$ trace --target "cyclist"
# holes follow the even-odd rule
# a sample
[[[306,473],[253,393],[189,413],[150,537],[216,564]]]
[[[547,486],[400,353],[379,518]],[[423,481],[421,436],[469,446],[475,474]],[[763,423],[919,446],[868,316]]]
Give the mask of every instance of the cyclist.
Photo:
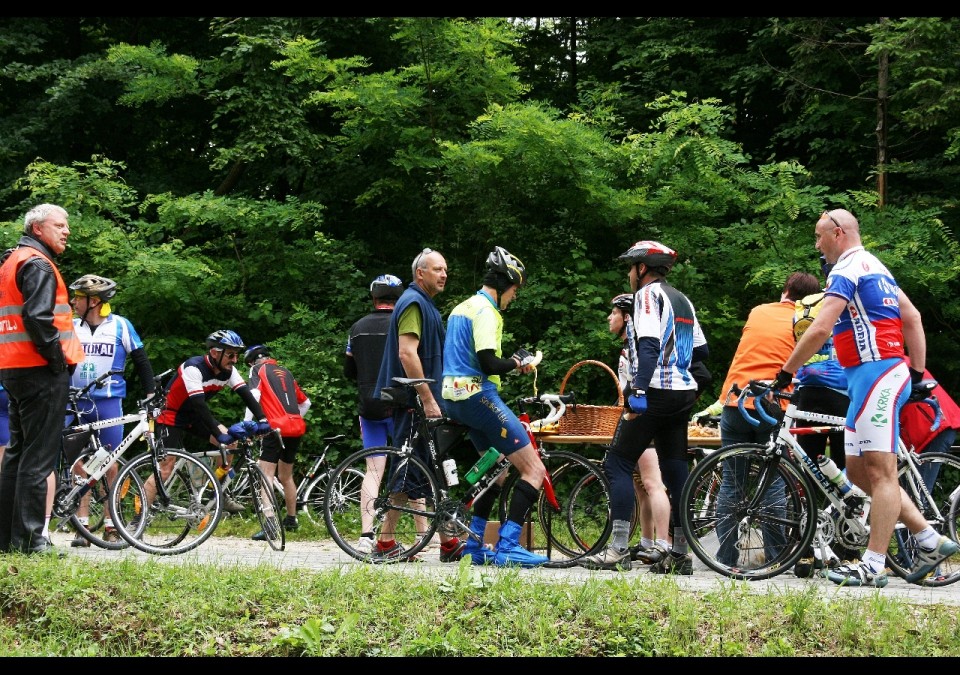
[[[655,441],[661,470],[674,514],[679,513],[681,492],[689,472],[687,453],[687,420],[698,395],[698,383],[691,369],[693,362],[705,360],[710,353],[692,303],[664,280],[678,258],[675,251],[657,241],[638,241],[618,258],[629,264],[628,279],[635,294],[633,319],[635,363],[632,368],[633,380],[625,398],[625,408],[603,461],[604,471],[610,482],[612,529],[610,544],[597,554],[583,558],[581,565],[590,569],[630,569],[632,563],[628,543],[631,516],[635,508],[633,470],[642,453]],[[673,545],[671,551],[650,568],[653,573],[692,574],[692,563],[678,518],[674,517]]]
[[[640,515],[641,539],[638,545],[630,548],[631,560],[649,564],[658,562],[670,548],[669,535],[670,503],[662,481],[656,449],[650,446],[642,452],[636,466],[641,478],[641,484],[636,491]],[[618,361],[618,379],[622,391],[628,390],[632,382],[631,363],[635,361],[631,356],[633,345],[632,314],[634,297],[632,293],[622,293],[611,300],[612,308],[608,318],[609,331],[622,340],[622,347]]]
[[[387,446],[394,438],[393,412],[389,404],[373,396],[386,343],[387,336],[395,303],[403,292],[402,281],[392,274],[381,274],[371,282],[369,289],[374,306],[372,311],[354,323],[350,328],[343,363],[344,376],[356,382],[358,391],[358,413],[362,444],[364,448]],[[370,553],[374,552],[375,540],[373,529],[373,511],[370,505],[379,490],[380,479],[386,468],[386,455],[366,458],[367,465],[361,489],[361,536],[358,542],[358,549]],[[422,523],[421,531],[426,531],[426,524]]]
[[[299,524],[296,516],[297,488],[293,478],[293,468],[302,436],[307,432],[304,416],[310,407],[311,402],[288,369],[278,364],[266,345],[255,345],[245,352],[244,361],[250,367],[249,386],[254,397],[260,402],[271,428],[279,429],[282,441],[274,434],[269,434],[264,437],[258,464],[271,482],[275,474],[283,486],[286,514],[282,524],[286,531],[297,531]],[[266,534],[261,530],[252,536],[253,540],[266,541]],[[246,419],[253,420],[253,412],[248,408],[245,414]]]
[[[234,367],[245,347],[241,337],[233,330],[217,330],[206,338],[207,353],[189,358],[181,364],[167,386],[165,405],[156,421],[156,437],[163,447],[184,448],[185,433],[201,439],[217,447],[221,444],[234,447],[236,442],[228,432],[228,428],[215,419],[206,402],[225,387],[236,392],[259,423],[269,426],[263,409],[238,370]],[[228,496],[223,507],[230,513],[242,512],[244,507]],[[172,467],[174,458],[169,456],[161,465],[164,479]],[[147,497],[152,500],[153,485],[147,485]]]
[[[112,279],[87,273],[69,285],[72,296],[70,302],[75,315],[73,321],[75,332],[83,347],[85,358],[71,375],[70,387],[82,388],[111,370],[123,370],[128,358],[134,362],[145,397],[152,395],[155,387],[153,370],[139,335],[129,320],[111,311],[110,300],[116,295],[117,285]],[[67,418],[67,425],[85,423],[122,416],[122,401],[127,394],[127,383],[122,375],[115,375],[102,387],[93,388],[89,393],[89,398],[80,402],[80,417],[75,420]],[[117,425],[102,429],[97,432],[103,445],[109,450],[117,447],[123,439],[123,426]],[[104,541],[111,542],[121,541],[108,514],[104,522]],[[89,513],[89,493],[78,506],[77,515],[81,523],[87,524]],[[108,485],[112,484],[119,469],[114,463],[104,475]],[[90,542],[78,534],[70,544],[74,547],[90,547]]]
[[[826,576],[836,584],[882,587],[887,586],[886,553],[897,520],[901,521],[918,540],[920,566],[915,573],[931,572],[940,562],[960,550],[957,543],[933,529],[898,484],[896,446],[899,430],[898,412],[922,378],[926,359],[926,345],[921,315],[882,262],[862,246],[859,221],[847,210],[824,211],[815,223],[815,246],[833,267],[828,275],[823,306],[777,374],[773,385],[780,390],[790,384],[794,374],[833,334],[838,358],[846,374],[850,399],[845,436],[846,467],[849,479],[872,497],[870,516],[871,526],[868,545],[860,561],[829,570]],[[908,350],[912,361],[909,366],[903,358]]]
[[[448,318],[443,357],[442,393],[449,417],[469,427],[469,437],[480,454],[492,447],[503,453],[521,475],[511,499],[506,521],[499,529],[496,549],[487,548],[483,543],[487,521],[500,490],[496,483],[474,501],[470,531],[477,536],[468,538],[464,551],[473,564],[513,565],[528,568],[545,564],[549,558],[528,551],[520,545],[519,538],[528,513],[538,494],[545,476],[545,468],[525,429],[515,415],[500,398],[501,376],[515,370],[528,374],[534,367],[524,362],[532,355],[522,349],[509,358],[502,358],[503,312],[516,297],[517,290],[527,281],[523,262],[498,245],[488,256],[481,290],[455,307]]]

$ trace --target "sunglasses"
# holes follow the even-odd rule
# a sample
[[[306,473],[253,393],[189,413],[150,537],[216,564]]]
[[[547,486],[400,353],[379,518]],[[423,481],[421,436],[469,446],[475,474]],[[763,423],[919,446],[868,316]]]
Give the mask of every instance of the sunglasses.
[[[844,229],[840,224],[828,211],[824,211],[821,217],[826,216],[833,222],[836,227],[840,229],[842,233],[846,233]]]

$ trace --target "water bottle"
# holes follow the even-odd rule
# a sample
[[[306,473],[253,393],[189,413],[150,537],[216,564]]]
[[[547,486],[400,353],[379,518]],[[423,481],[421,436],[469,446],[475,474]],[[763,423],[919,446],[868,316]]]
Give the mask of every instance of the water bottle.
[[[821,455],[817,460],[818,465],[821,471],[838,489],[843,497],[851,496],[852,490],[856,496],[863,496],[862,491],[851,483],[846,476],[837,466],[834,461],[825,455]]]
[[[448,486],[456,486],[459,482],[456,464],[454,459],[449,458],[441,462],[446,480]]]
[[[231,479],[235,477],[235,472],[232,466],[226,468],[222,466],[218,466],[215,470],[215,475],[218,480],[221,481],[228,475]]]
[[[92,474],[98,471],[106,461],[110,454],[102,445],[91,458],[87,462],[84,468],[87,474]]]
[[[476,483],[483,475],[488,470],[497,463],[500,455],[499,451],[491,446],[471,469],[467,473],[465,477],[468,483],[472,485]]]

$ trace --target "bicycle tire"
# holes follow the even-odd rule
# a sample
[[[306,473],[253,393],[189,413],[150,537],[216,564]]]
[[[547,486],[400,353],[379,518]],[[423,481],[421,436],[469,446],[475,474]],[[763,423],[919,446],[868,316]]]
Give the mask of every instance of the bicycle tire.
[[[679,518],[690,549],[703,564],[722,575],[741,580],[759,580],[771,578],[793,567],[814,539],[817,522],[816,491],[804,471],[784,455],[771,455],[763,444],[733,444],[712,453],[698,463],[690,474],[682,492]],[[731,494],[721,494],[720,487],[725,469],[732,476],[734,471],[745,477],[742,487],[731,486]],[[771,481],[781,480],[780,486],[767,486],[765,496],[757,497],[759,480],[773,466],[778,474]],[[764,546],[764,530],[770,537],[769,547]]]
[[[285,533],[280,514],[281,512],[272,480],[269,480],[263,470],[251,460],[246,467],[250,488],[249,493],[251,504],[259,522],[265,539],[273,550],[283,551],[285,546]]]
[[[104,539],[105,533],[105,521],[109,511],[109,488],[105,474],[89,489],[88,518],[88,524],[83,524],[75,510],[69,518],[70,525],[77,534],[94,545],[107,550],[123,550],[130,544],[121,538],[117,541],[108,541]],[[92,455],[92,450],[81,454],[71,469],[70,475],[73,476],[73,468],[86,463]],[[123,458],[117,458],[116,463],[119,472],[125,464]]]
[[[533,533],[534,546],[539,550],[545,550],[552,563],[565,562],[591,554],[605,546],[612,527],[609,511],[609,486],[605,476],[596,462],[571,451],[545,451],[541,457],[549,475],[558,507],[551,505],[544,483],[538,492],[535,512],[540,535],[544,538],[544,546],[536,546],[537,532]],[[510,497],[520,477],[516,471],[512,471],[502,487],[499,508],[500,523],[506,522]],[[553,559],[554,549],[565,556],[567,561]],[[532,518],[528,513],[527,522],[531,524]]]
[[[325,526],[324,513],[324,501],[326,497],[327,487],[333,470],[332,468],[314,477],[304,490],[300,512],[305,514],[310,521],[319,526]],[[353,479],[357,479],[362,482],[364,473],[354,469],[343,475],[344,481],[349,475],[353,477],[348,483],[353,484]],[[340,490],[342,494],[346,489],[342,484]]]
[[[436,476],[420,458],[393,447],[381,446],[361,450],[350,455],[334,468],[330,476],[323,504],[324,521],[331,536],[339,547],[351,557],[365,562],[382,563],[404,562],[411,559],[428,543],[440,525],[440,492]],[[367,551],[357,545],[363,530],[362,519],[361,486],[366,475],[367,457],[386,456],[384,472],[371,472],[370,481],[378,483],[372,503],[375,512],[372,526],[368,531],[373,533],[375,541],[379,539],[388,513],[393,512],[398,519],[392,537],[400,547],[397,554],[391,557],[378,556],[375,549]],[[406,479],[406,490],[423,494],[423,502],[418,508],[404,499],[391,494],[391,489],[402,479]],[[414,511],[423,511],[422,515],[415,518]]]
[[[917,504],[925,518],[932,524],[937,531],[956,539],[956,514],[951,514],[953,493],[960,487],[960,458],[949,453],[932,452],[919,454],[917,458],[921,468],[938,465],[931,495],[941,515],[945,520],[941,523],[937,523],[928,503]],[[943,562],[925,578],[915,579],[913,560],[918,545],[915,539],[899,522],[895,528],[887,554],[887,565],[894,574],[914,583],[934,587],[945,586],[960,581],[960,556],[955,556]],[[905,487],[905,477],[906,465],[902,464],[899,469],[901,485]],[[911,489],[907,489],[907,494],[912,497]]]
[[[111,490],[109,504],[111,515],[118,533],[134,548],[155,555],[174,555],[192,550],[211,537],[223,516],[223,497],[214,474],[207,465],[188,452],[167,448],[166,457],[174,457],[174,466],[164,484],[170,500],[166,505],[146,500],[147,491],[152,488],[154,475],[152,453],[148,452],[131,459],[118,474],[117,481]]]

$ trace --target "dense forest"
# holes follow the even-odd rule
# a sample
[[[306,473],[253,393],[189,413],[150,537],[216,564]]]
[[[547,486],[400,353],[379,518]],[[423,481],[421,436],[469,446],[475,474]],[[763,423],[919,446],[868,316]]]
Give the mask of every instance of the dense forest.
[[[340,374],[347,329],[371,307],[367,290],[373,276],[390,272],[409,282],[411,261],[424,246],[444,253],[451,277],[436,301],[443,314],[479,287],[483,261],[491,247],[501,245],[524,260],[531,280],[505,314],[505,352],[521,346],[545,352],[537,377],[507,377],[504,397],[556,389],[567,370],[583,358],[614,362],[618,346],[606,327],[610,298],[629,288],[617,255],[638,239],[659,239],[681,254],[669,280],[692,299],[709,340],[716,395],[750,307],[777,299],[786,276],[795,269],[819,273],[812,229],[821,211],[844,207],[859,217],[866,246],[884,261],[924,315],[931,371],[952,391],[960,394],[958,197],[960,190],[960,18],[375,17],[6,17],[0,26],[0,244],[16,243],[26,209],[40,202],[58,202],[70,212],[71,238],[59,265],[68,281],[86,272],[107,275],[120,284],[113,309],[134,321],[159,372],[201,351],[203,338],[217,328],[233,328],[250,344],[268,342],[313,398],[310,434],[356,433],[353,385]],[[581,370],[583,381],[570,384],[584,402],[610,403],[616,392],[604,373]],[[239,401],[222,395],[220,414],[239,417]]]

